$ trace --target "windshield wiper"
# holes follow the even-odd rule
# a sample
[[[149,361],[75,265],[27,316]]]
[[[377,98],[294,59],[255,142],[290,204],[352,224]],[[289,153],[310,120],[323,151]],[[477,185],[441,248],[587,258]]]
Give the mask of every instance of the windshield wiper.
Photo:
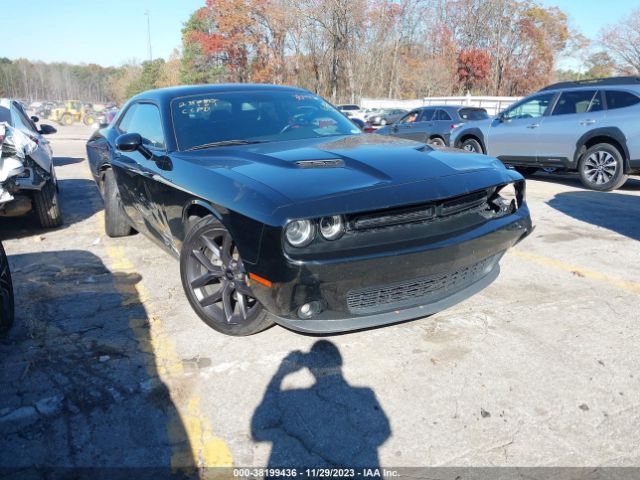
[[[227,140],[215,142],[208,143],[191,147],[185,150],[190,151],[210,148],[226,146],[237,145],[255,144],[268,142],[264,140],[249,140],[235,139],[233,140]]]

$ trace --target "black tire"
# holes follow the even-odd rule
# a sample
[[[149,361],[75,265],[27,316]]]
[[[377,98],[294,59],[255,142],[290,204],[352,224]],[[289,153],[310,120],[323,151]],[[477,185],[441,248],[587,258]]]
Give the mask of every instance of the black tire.
[[[538,171],[538,167],[525,167],[517,166],[513,168],[521,174],[521,175],[526,176],[532,175]]]
[[[127,218],[123,208],[113,171],[109,169],[104,173],[103,182],[103,193],[105,208],[105,231],[108,236],[114,238],[126,236],[131,234],[132,228]]]
[[[53,175],[39,191],[34,191],[33,196],[34,209],[38,217],[39,223],[42,228],[53,228],[58,227],[63,224],[59,203],[57,186]]]
[[[86,114],[83,119],[83,121],[84,125],[89,126],[93,125],[94,124],[96,120],[95,117],[91,114]]]
[[[12,281],[6,254],[1,243],[0,244],[0,333],[4,333],[10,329],[14,322],[14,318],[15,314],[14,309],[14,298]]]
[[[430,145],[438,147],[445,147],[446,145],[443,139],[439,137],[432,137],[434,138],[430,138],[427,143]]]
[[[73,118],[71,114],[65,113],[60,118],[59,123],[62,125],[69,126],[73,124]]]
[[[587,150],[580,160],[578,167],[580,178],[584,186],[590,189],[600,191],[611,191],[620,187],[627,181],[628,177],[624,172],[624,163],[622,155],[613,145],[606,143],[601,143],[593,146]]]
[[[237,248],[230,234],[222,224],[212,216],[206,216],[194,224],[185,238],[180,255],[180,268],[182,284],[188,300],[194,310],[203,321],[212,328],[221,333],[232,336],[248,336],[262,331],[273,325],[273,321],[258,300],[254,298],[246,279],[246,274]]]
[[[467,138],[461,143],[460,148],[466,151],[473,153],[478,153],[483,154],[485,153],[480,143],[477,139],[473,138]]]

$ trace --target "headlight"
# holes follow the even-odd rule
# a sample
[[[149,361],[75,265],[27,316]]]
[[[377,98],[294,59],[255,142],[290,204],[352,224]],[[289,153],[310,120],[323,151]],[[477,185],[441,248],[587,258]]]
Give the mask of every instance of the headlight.
[[[319,222],[320,228],[320,233],[325,239],[330,240],[335,240],[342,236],[344,229],[343,221],[341,216],[337,215],[335,216],[325,217],[321,218]]]
[[[296,220],[296,221],[289,222],[285,228],[285,237],[290,244],[295,247],[302,247],[311,243],[315,236],[316,231],[315,224],[309,220]]]

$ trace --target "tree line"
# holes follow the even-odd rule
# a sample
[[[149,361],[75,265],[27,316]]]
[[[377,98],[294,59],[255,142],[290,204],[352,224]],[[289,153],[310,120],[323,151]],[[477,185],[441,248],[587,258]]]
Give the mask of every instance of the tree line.
[[[114,67],[35,62],[0,58],[0,95],[26,99],[73,99],[123,102],[130,96],[146,89],[187,83],[263,82],[294,85],[306,88],[336,102],[355,102],[364,97],[410,98],[456,95],[467,93],[481,95],[525,95],[553,81],[600,77],[615,74],[638,74],[640,67],[640,8],[613,26],[603,29],[594,50],[582,35],[570,28],[566,14],[557,7],[544,7],[532,0],[207,0],[185,22],[182,31],[182,45],[168,58]],[[587,69],[579,71],[557,69],[559,59],[568,56],[578,59]]]

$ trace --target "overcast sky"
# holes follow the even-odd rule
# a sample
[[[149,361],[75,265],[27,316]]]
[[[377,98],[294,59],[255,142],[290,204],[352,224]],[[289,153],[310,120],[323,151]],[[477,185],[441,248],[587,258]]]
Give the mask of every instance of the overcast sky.
[[[167,58],[173,49],[181,44],[181,28],[191,13],[204,4],[203,0],[0,0],[0,10],[2,14],[2,35],[3,41],[0,45],[0,57],[6,56],[12,59],[23,57],[31,60],[62,61],[73,63],[97,63],[103,65],[118,66],[132,59],[139,61],[148,59],[147,35],[145,10],[150,12],[152,56]],[[613,24],[628,15],[633,8],[640,8],[640,0],[541,0],[544,6],[558,6],[568,14],[571,26],[593,40],[603,25]]]

